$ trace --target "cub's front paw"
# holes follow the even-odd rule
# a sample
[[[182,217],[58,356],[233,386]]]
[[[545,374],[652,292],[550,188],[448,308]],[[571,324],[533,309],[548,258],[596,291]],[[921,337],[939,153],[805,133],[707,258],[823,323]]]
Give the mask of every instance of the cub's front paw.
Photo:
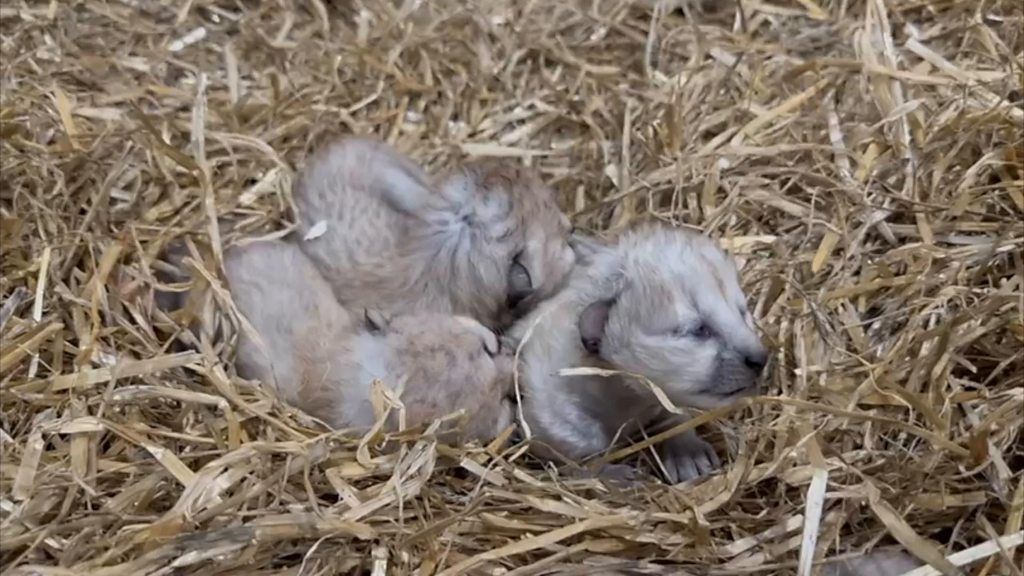
[[[659,450],[659,454],[670,482],[674,484],[691,480],[708,475],[720,468],[720,461],[712,446],[698,437],[695,432],[690,431],[671,438],[662,443]]]

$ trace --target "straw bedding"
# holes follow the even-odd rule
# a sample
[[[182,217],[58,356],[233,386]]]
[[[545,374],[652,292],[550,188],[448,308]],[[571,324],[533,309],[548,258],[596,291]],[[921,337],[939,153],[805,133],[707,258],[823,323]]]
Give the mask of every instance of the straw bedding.
[[[1023,8],[1017,0],[788,0],[728,2],[385,2],[158,0],[10,2],[0,7],[2,182],[0,561],[6,573],[60,575],[209,574],[811,574],[820,563],[897,542],[948,575],[965,563],[972,574],[1018,574],[1024,508],[1024,253]],[[719,238],[743,263],[744,282],[773,356],[764,397],[704,417],[728,463],[725,473],[693,486],[603,484],[545,467],[502,438],[489,446],[447,447],[422,428],[397,435],[398,452],[381,451],[381,439],[331,431],[233,374],[229,304],[216,268],[222,248],[245,238],[285,232],[292,221],[290,184],[308,151],[332,135],[375,132],[436,171],[468,156],[514,156],[542,171],[579,227],[603,232],[649,218],[699,227]],[[212,286],[215,305],[188,310],[224,319],[220,335],[184,349],[174,345],[181,330],[152,303],[158,256],[169,241],[191,237]],[[657,471],[648,443],[609,456]],[[229,218],[235,226],[221,235],[213,222]]]

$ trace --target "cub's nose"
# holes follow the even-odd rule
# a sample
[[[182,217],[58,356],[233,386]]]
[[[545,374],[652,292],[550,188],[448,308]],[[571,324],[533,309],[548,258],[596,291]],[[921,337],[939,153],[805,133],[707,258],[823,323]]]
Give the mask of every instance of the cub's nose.
[[[767,352],[763,350],[759,350],[755,352],[749,353],[745,356],[745,365],[751,370],[758,374],[760,374],[766,366],[768,358]]]

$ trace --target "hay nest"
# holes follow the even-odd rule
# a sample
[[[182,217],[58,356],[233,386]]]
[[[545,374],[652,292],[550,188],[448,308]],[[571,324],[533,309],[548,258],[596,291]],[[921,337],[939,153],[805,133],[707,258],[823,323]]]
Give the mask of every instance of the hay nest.
[[[1024,142],[1022,5],[1016,0],[791,0],[727,2],[522,2],[133,1],[11,2],[0,7],[2,178],[2,470],[0,474],[0,559],[6,572],[53,575],[220,574],[794,574],[809,574],[817,564],[896,541],[947,573],[968,562],[974,574],[1018,574],[1024,493],[1022,435],[1024,398]],[[558,475],[506,440],[483,447],[445,447],[424,429],[399,434],[400,452],[381,453],[377,441],[328,430],[233,375],[230,343],[175,352],[179,329],[153,306],[156,258],[169,241],[185,235],[218,251],[242,238],[277,233],[291,226],[290,183],[308,152],[326,137],[347,132],[377,133],[436,170],[467,156],[511,156],[537,167],[559,192],[577,224],[596,230],[619,228],[644,217],[698,226],[720,239],[744,261],[745,284],[774,353],[766,396],[707,417],[729,462],[725,472],[698,485],[622,487]],[[649,443],[614,455],[651,467]],[[213,222],[228,216],[238,224],[220,238]],[[210,283],[219,287],[216,258],[206,263]]]

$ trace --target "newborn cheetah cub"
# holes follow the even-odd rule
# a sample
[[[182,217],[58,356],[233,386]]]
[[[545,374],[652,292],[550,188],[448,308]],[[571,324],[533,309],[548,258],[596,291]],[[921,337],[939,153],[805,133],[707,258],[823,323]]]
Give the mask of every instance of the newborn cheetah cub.
[[[489,440],[512,423],[513,409],[509,399],[511,362],[507,355],[501,354],[495,334],[473,319],[435,313],[418,313],[389,319],[374,311],[357,321],[337,303],[330,288],[309,259],[293,244],[273,240],[229,249],[225,257],[225,270],[233,299],[240,312],[249,321],[262,342],[255,340],[243,329],[239,337],[236,362],[239,375],[274,386],[281,398],[337,428],[368,427],[376,421],[371,403],[371,383],[377,378],[399,393],[406,408],[407,425],[416,426],[465,408],[468,417],[460,439]]]
[[[299,244],[330,282],[337,298],[349,308],[366,307],[396,311],[425,310],[468,315],[494,328],[503,328],[558,289],[574,265],[574,253],[568,244],[569,221],[556,204],[552,191],[532,172],[510,162],[489,160],[468,163],[435,184],[415,163],[382,142],[364,137],[347,137],[333,143],[314,156],[301,174],[294,192],[299,215]]]
[[[560,368],[597,367],[643,376],[659,386],[676,405],[700,408],[718,407],[753,392],[768,356],[755,331],[734,264],[712,240],[690,231],[647,225],[625,233],[614,245],[589,244],[591,252],[575,269],[566,288],[514,326],[510,337],[519,341],[534,324],[532,335],[522,344],[520,374],[524,387],[524,416],[536,439],[539,453],[551,458],[550,449],[577,460],[606,450],[620,430],[628,436],[639,426],[674,424],[678,418],[665,411],[645,384],[626,376],[559,376]],[[672,483],[709,473],[720,464],[711,446],[691,432],[673,437],[660,445],[660,457]]]

